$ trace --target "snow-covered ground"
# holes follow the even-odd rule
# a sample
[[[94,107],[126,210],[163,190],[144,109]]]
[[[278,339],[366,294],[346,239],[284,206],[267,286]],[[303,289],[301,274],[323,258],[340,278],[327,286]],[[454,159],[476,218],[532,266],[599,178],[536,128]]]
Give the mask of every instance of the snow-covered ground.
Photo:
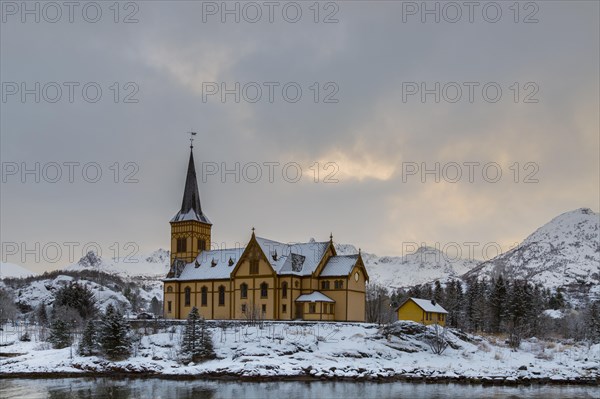
[[[22,342],[17,339],[19,333],[6,328],[1,337],[2,353],[17,354],[12,357],[0,359],[0,373],[6,376],[27,373],[71,373],[75,374],[116,372],[205,377],[232,376],[250,378],[287,378],[364,379],[422,378],[457,380],[462,379],[504,381],[508,383],[532,380],[559,381],[600,381],[600,344],[593,345],[573,344],[539,341],[534,338],[523,342],[520,349],[513,351],[498,340],[468,335],[455,331],[447,333],[451,346],[441,355],[434,354],[426,342],[434,327],[427,327],[411,322],[396,322],[386,330],[372,324],[358,323],[301,323],[266,322],[261,326],[228,322],[227,327],[211,325],[217,359],[185,366],[178,362],[177,344],[180,340],[181,326],[171,332],[171,327],[160,329],[156,333],[143,336],[132,357],[124,361],[112,362],[100,357],[79,357],[69,349],[52,350],[47,343],[36,341],[36,333],[32,331],[33,342]]]

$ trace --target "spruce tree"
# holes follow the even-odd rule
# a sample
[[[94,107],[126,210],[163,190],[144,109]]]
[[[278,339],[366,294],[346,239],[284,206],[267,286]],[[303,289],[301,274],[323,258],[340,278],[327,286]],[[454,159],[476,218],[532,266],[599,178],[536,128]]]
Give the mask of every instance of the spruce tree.
[[[79,345],[78,352],[81,356],[90,356],[94,355],[98,347],[97,342],[97,333],[94,324],[94,320],[89,320],[86,325],[83,332],[81,340]]]
[[[48,324],[48,317],[46,305],[43,301],[38,307],[36,310],[36,317],[38,322],[40,326],[47,326]]]
[[[191,362],[197,362],[214,357],[211,332],[206,327],[205,321],[200,316],[197,308],[193,307],[188,316],[187,319],[184,332],[182,339],[181,350],[180,354],[182,362],[186,363]]]
[[[507,289],[502,274],[496,280],[494,286],[492,290],[490,301],[490,324],[491,322],[490,328],[493,333],[498,333],[501,329],[501,324],[505,315],[505,311],[507,304]]]
[[[110,359],[123,359],[128,357],[131,352],[131,332],[129,324],[123,317],[121,313],[110,304],[107,308],[105,313],[101,319],[98,339],[101,348],[105,356]]]
[[[53,303],[54,308],[63,307],[69,307],[75,309],[83,320],[86,320],[92,317],[96,314],[97,310],[93,292],[85,286],[78,283],[72,283],[59,289],[56,294],[54,304]]]
[[[69,325],[64,320],[60,319],[55,319],[52,323],[50,329],[50,333],[48,338],[48,342],[50,342],[55,349],[60,349],[65,348],[71,345],[71,333]]]

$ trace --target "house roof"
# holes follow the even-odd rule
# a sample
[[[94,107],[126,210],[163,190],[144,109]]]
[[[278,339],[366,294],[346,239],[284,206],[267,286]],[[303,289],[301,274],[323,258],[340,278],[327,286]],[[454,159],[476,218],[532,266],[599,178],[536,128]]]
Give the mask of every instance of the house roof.
[[[405,300],[396,310],[397,310],[410,300],[411,300],[419,307],[426,312],[441,313],[447,314],[448,313],[444,308],[434,301],[431,300],[415,298],[412,297]]]
[[[322,293],[318,291],[314,291],[312,292],[313,293],[300,295],[296,300],[296,302],[324,302],[335,303],[335,301]]]
[[[171,222],[194,220],[201,222],[211,224],[210,220],[203,214],[201,207],[199,192],[196,176],[193,153],[191,149],[190,154],[182,204],[180,210],[171,220]]]
[[[320,275],[321,276],[347,276],[352,270],[356,264],[358,260],[358,254],[353,255],[349,255],[333,256],[329,258],[326,265]]]

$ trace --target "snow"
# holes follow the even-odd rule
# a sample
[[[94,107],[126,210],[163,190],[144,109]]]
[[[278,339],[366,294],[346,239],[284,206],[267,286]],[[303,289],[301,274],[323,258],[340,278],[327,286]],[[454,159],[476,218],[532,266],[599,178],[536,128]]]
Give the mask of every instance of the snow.
[[[223,279],[229,278],[231,273],[235,268],[240,257],[245,248],[235,248],[233,249],[227,249],[204,251],[197,257],[195,261],[186,265],[181,274],[176,278],[164,280],[179,280],[183,281],[190,280],[200,280]]]
[[[323,276],[347,276],[352,270],[356,264],[358,259],[358,255],[342,255],[340,256],[334,256],[329,259],[326,265],[320,275]]]
[[[563,315],[561,311],[559,310],[552,309],[548,309],[543,311],[543,314],[553,319],[559,319],[563,318]]]
[[[313,293],[300,295],[295,301],[296,302],[329,302],[334,303],[335,301],[318,291],[314,291],[312,292]]]
[[[370,283],[375,283],[392,289],[402,287],[407,287],[431,282],[437,280],[446,281],[452,278],[458,279],[464,274],[476,267],[479,261],[472,259],[454,259],[436,248],[426,247],[420,247],[417,251],[398,257],[384,256],[380,257],[374,254],[362,251],[361,255],[370,278]],[[336,252],[340,255],[357,254],[358,250],[352,245],[336,244]]]
[[[217,359],[185,366],[176,361],[182,326],[169,333],[170,327],[161,328],[158,332],[143,335],[131,358],[123,361],[112,362],[100,357],[79,357],[74,350],[72,360],[69,348],[56,350],[37,340],[37,334],[32,330],[33,341],[21,342],[17,338],[24,328],[17,331],[8,325],[1,337],[4,352],[18,355],[8,358],[0,358],[0,368],[4,374],[60,372],[73,373],[117,372],[206,377],[224,376],[273,378],[296,377],[366,379],[406,378],[459,379],[506,381],[529,381],[548,379],[563,381],[581,379],[591,380],[599,377],[600,345],[566,344],[533,339],[524,341],[520,349],[513,351],[496,338],[467,335],[454,330],[448,330],[447,337],[453,344],[441,355],[433,354],[427,343],[427,337],[432,335],[433,328],[410,322],[397,322],[385,330],[373,324],[353,323],[266,322],[257,324],[227,322],[222,324],[210,323]]]
[[[115,275],[130,277],[138,276],[163,278],[168,273],[170,257],[169,251],[163,249],[159,249],[148,255],[137,255],[118,258],[99,257],[95,253],[91,252],[84,256],[76,263],[67,266],[63,269],[70,271],[79,271],[87,269],[95,270]]]
[[[432,301],[430,300],[415,298],[410,298],[406,300],[411,300],[415,303],[422,309],[427,312],[443,313],[447,314],[448,313],[443,307],[436,303],[432,303]]]
[[[0,279],[7,278],[21,278],[36,275],[38,274],[23,267],[19,265],[11,263],[1,262],[0,265]]]
[[[525,279],[535,284],[541,283],[544,287],[554,289],[558,287],[572,285],[586,285],[596,286],[600,284],[600,215],[586,208],[582,208],[569,212],[563,213],[538,229],[524,240],[519,246],[489,261],[483,263],[467,274],[467,276],[492,277],[500,273],[519,279]]]

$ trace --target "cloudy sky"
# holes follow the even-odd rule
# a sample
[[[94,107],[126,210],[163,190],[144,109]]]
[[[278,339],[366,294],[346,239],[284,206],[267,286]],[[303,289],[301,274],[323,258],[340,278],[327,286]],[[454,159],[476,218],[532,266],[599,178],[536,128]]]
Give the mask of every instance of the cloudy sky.
[[[181,1],[98,2],[76,2],[72,9],[58,3],[30,2],[30,13],[18,2],[2,2],[1,47],[2,98],[0,116],[2,176],[1,205],[2,262],[23,264],[36,271],[57,268],[79,258],[84,245],[97,242],[105,256],[131,253],[130,242],[143,254],[169,245],[169,219],[179,210],[189,153],[188,130],[198,131],[194,147],[203,209],[213,223],[213,239],[219,246],[248,241],[253,225],[258,235],[286,242],[316,239],[349,243],[378,255],[401,255],[411,242],[444,248],[456,243],[480,243],[473,256],[483,259],[482,247],[495,242],[505,250],[560,213],[583,207],[599,210],[599,3],[590,1],[514,2],[479,2],[471,9],[459,3],[414,2],[368,1],[247,3]]]

